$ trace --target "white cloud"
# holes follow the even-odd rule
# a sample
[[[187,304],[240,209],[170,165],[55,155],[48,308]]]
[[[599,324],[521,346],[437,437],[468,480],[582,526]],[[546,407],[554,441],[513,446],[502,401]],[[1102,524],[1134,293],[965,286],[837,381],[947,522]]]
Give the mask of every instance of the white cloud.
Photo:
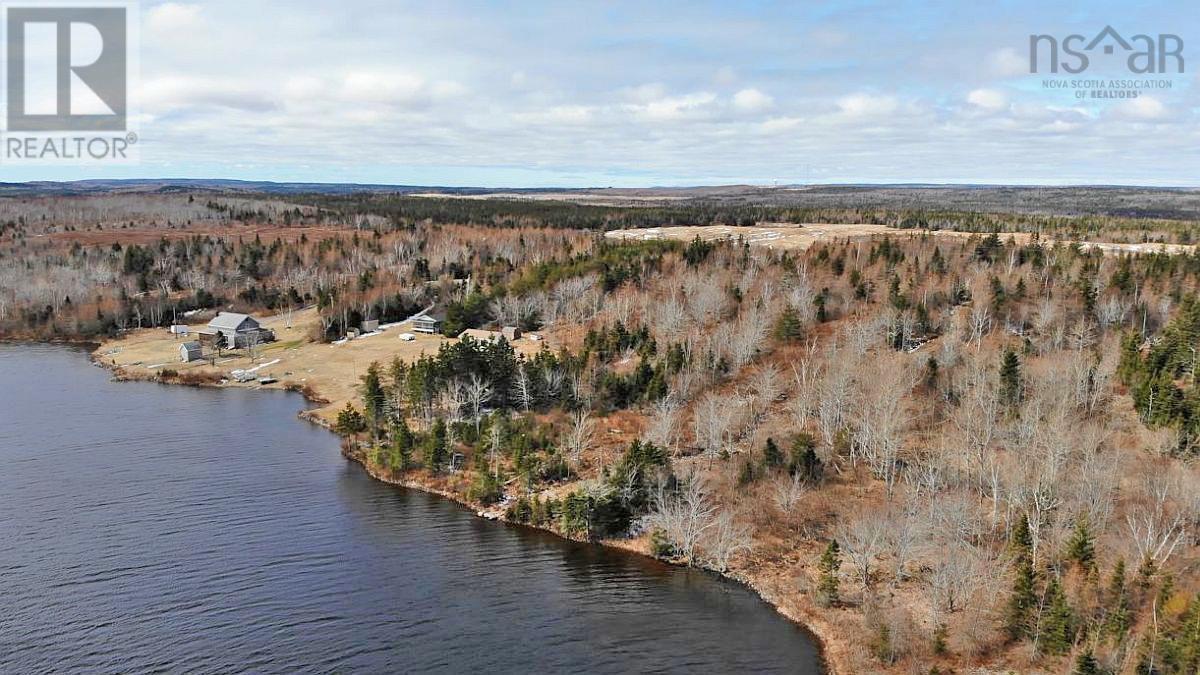
[[[990,54],[988,63],[991,74],[1001,77],[1013,77],[1028,74],[1029,66],[1028,58],[1024,58],[1013,48],[1009,47],[994,51]]]
[[[899,106],[898,100],[893,96],[858,93],[842,97],[837,102],[838,107],[845,116],[863,118],[887,115],[896,111]]]
[[[169,2],[152,8],[146,13],[146,27],[153,35],[183,31],[194,28],[199,21],[201,9],[199,5]]]
[[[170,76],[143,81],[140,91],[140,102],[152,115],[198,107],[214,107],[248,111],[264,111],[276,108],[277,102],[258,82],[242,81],[231,78],[209,78],[178,76]]]
[[[975,106],[986,110],[993,111],[1003,109],[1007,104],[1007,98],[1004,93],[993,89],[980,88],[970,91],[967,97],[968,102]]]
[[[622,90],[622,96],[628,100],[639,103],[648,103],[665,97],[666,93],[665,87],[660,83],[647,83],[640,85],[626,88]]]
[[[1156,98],[1144,95],[1137,98],[1122,101],[1112,109],[1118,116],[1138,120],[1154,120],[1164,118],[1167,112],[1166,106]]]
[[[660,98],[644,104],[629,106],[635,113],[651,121],[672,121],[702,115],[717,99],[716,95],[710,92],[698,92],[681,96]]]
[[[337,87],[330,92],[342,103],[378,104],[405,107],[423,107],[432,103],[460,96],[467,90],[461,85],[450,80],[430,81],[415,73],[397,69],[393,70],[359,70],[348,72],[341,77]]]
[[[562,105],[552,107],[542,111],[519,113],[514,116],[519,122],[538,125],[546,124],[551,125],[581,125],[590,122],[593,118],[593,107],[578,105]]]
[[[804,119],[797,117],[775,117],[764,121],[760,127],[762,131],[768,134],[786,132],[795,130],[804,123]]]
[[[769,95],[755,88],[747,88],[739,91],[733,96],[733,103],[734,107],[743,112],[759,112],[769,108],[774,104],[774,99]]]
[[[302,75],[289,78],[284,82],[283,91],[284,97],[290,101],[309,101],[326,94],[328,90],[328,84],[320,78],[311,76]]]
[[[401,72],[357,71],[346,74],[341,84],[341,99],[348,102],[373,103],[387,103],[391,102],[410,103],[418,102],[424,95],[426,83],[424,79],[411,73]]]
[[[736,70],[730,66],[722,66],[714,75],[714,80],[718,85],[725,86],[729,86],[733,84],[737,81]]]

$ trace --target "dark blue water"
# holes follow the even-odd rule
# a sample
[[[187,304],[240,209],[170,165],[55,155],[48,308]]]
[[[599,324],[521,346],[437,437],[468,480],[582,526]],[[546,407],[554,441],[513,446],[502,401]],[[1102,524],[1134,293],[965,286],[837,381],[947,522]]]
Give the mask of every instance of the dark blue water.
[[[438,498],[377,483],[340,457],[333,435],[294,418],[303,400],[281,392],[216,391],[138,383],[113,383],[79,351],[47,347],[0,346],[0,672],[204,672],[820,672],[811,639],[746,590],[706,575],[483,520]]]

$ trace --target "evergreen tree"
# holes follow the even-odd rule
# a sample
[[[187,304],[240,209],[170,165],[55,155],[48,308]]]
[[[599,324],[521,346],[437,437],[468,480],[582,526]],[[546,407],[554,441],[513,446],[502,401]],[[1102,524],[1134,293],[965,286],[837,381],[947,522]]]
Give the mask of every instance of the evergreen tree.
[[[1071,675],[1100,675],[1100,668],[1092,650],[1089,649],[1080,653],[1076,659],[1074,669]]]
[[[1143,365],[1140,348],[1142,341],[1138,333],[1131,331],[1123,336],[1121,341],[1120,358],[1117,370],[1117,376],[1124,385],[1132,385],[1136,376],[1140,373]]]
[[[378,362],[373,362],[368,368],[366,373],[361,377],[360,393],[364,404],[366,419],[370,426],[373,438],[377,438],[384,415],[386,397],[380,375],[380,367]]]
[[[1032,535],[1030,529],[1028,518],[1026,515],[1022,515],[1015,526],[1011,536],[1010,547],[1015,555],[1020,556],[1030,556],[1032,553]]]
[[[828,288],[823,288],[822,291],[815,296],[813,302],[816,309],[816,316],[818,321],[823,323],[828,320],[827,308],[826,308]]]
[[[1020,403],[1022,396],[1021,364],[1015,351],[1010,348],[1006,348],[1003,354],[1000,369],[1000,395],[1002,402],[1015,408]]]
[[[397,416],[403,417],[405,413],[404,399],[406,391],[406,384],[408,365],[398,357],[394,357],[389,368],[390,389],[389,396],[391,399],[393,410]]]
[[[839,571],[841,564],[840,548],[836,540],[831,540],[819,560],[817,565],[819,574],[817,590],[818,594],[818,601],[823,605],[828,606],[836,604],[839,599]]]
[[[1114,569],[1106,591],[1106,614],[1103,625],[1103,632],[1117,643],[1122,641],[1132,624],[1131,607],[1126,582],[1126,568],[1123,560],[1119,560]]]
[[[412,452],[414,444],[414,437],[405,420],[401,418],[399,422],[393,425],[391,432],[392,468],[403,471],[411,467],[412,463]]]
[[[767,470],[775,469],[783,464],[783,455],[773,438],[768,438],[764,449],[763,464]]]
[[[1022,555],[1017,558],[1013,587],[1006,607],[1004,628],[1010,640],[1020,640],[1029,634],[1032,623],[1033,614],[1037,604],[1036,589],[1036,580],[1031,561],[1027,555]]]
[[[794,342],[801,339],[803,335],[803,327],[800,320],[798,312],[788,304],[782,311],[774,326],[773,334],[776,339],[785,342]]]
[[[747,458],[743,461],[739,471],[738,482],[739,486],[744,486],[754,482],[755,478],[754,466],[751,460]]]
[[[939,364],[935,357],[931,355],[926,362],[924,382],[926,387],[930,389],[936,389],[938,384],[939,370]]]
[[[339,412],[334,428],[335,433],[345,436],[354,437],[366,430],[367,427],[366,422],[361,413],[354,407],[352,403],[347,402],[345,408]]]
[[[1039,648],[1046,654],[1064,654],[1070,649],[1074,642],[1075,630],[1075,619],[1073,611],[1068,602],[1064,591],[1057,577],[1052,576],[1048,583],[1046,592],[1047,600],[1047,605],[1041,624],[1041,632]]]
[[[933,633],[932,650],[935,655],[945,655],[948,650],[947,644],[948,636],[948,626],[944,623],[939,623]]]
[[[1078,564],[1086,572],[1095,572],[1096,565],[1094,541],[1085,519],[1080,519],[1077,523],[1073,534],[1067,545],[1066,558]]]
[[[448,449],[447,428],[443,419],[437,418],[426,440],[424,451],[426,467],[430,470],[436,472],[441,470],[447,461]]]
[[[795,438],[790,449],[789,474],[794,475],[800,474],[803,479],[812,482],[819,481],[823,474],[823,466],[821,460],[817,457],[815,449],[815,439],[809,433],[799,433]]]

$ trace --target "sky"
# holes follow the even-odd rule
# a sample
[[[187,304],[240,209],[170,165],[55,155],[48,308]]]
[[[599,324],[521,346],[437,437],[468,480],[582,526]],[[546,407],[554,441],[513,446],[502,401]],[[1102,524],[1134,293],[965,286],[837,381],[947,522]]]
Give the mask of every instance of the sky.
[[[837,183],[1114,184],[1199,186],[1200,177],[1200,2],[1170,2],[815,2],[581,2],[231,1],[143,2],[139,6],[139,74],[131,92],[141,157],[138,164],[80,166],[0,164],[0,181],[172,177],[496,187],[569,187]],[[1184,40],[1184,74],[1130,75],[1121,57],[1094,56],[1082,75],[1029,74],[1029,35],[1097,35],[1108,24],[1123,35],[1171,33]],[[1142,89],[1136,99],[1077,99],[1073,90],[1046,88],[1046,80],[1166,79],[1170,89]]]

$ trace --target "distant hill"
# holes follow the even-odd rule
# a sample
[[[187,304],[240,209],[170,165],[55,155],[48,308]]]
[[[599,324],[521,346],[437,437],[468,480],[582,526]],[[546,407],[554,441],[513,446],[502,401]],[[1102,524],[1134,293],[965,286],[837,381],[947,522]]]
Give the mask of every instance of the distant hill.
[[[241,193],[265,195],[321,194],[326,195],[382,194],[456,198],[560,201],[601,206],[645,206],[694,203],[819,208],[836,208],[1039,214],[1044,215],[1098,215],[1189,220],[1200,220],[1200,188],[1119,186],[1032,186],[897,184],[827,185],[765,187],[744,185],[689,187],[607,188],[498,188],[339,183],[280,182],[209,179],[150,179],[96,180],[63,182],[0,183],[0,197],[78,196],[131,193]]]

